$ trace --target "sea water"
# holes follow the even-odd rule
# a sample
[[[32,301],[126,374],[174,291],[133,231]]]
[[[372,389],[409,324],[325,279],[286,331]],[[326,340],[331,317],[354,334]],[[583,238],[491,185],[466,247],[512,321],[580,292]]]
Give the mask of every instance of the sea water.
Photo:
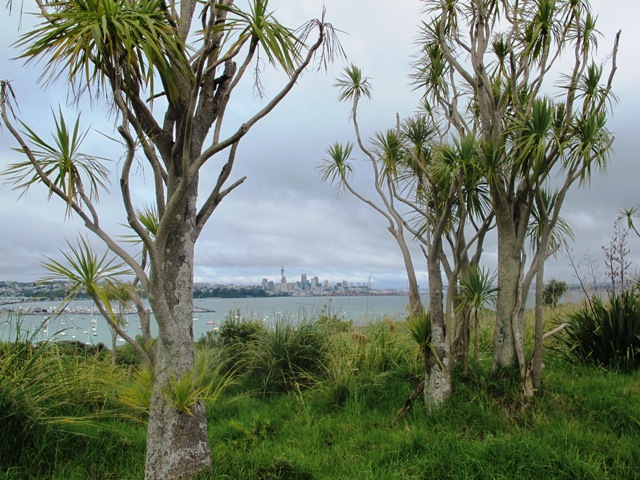
[[[220,327],[226,316],[236,316],[261,321],[270,326],[279,321],[299,322],[306,320],[313,321],[321,314],[333,315],[341,320],[350,321],[357,325],[376,321],[383,318],[404,319],[407,315],[408,297],[403,295],[373,295],[369,296],[277,297],[223,298],[194,299],[193,327],[195,340]],[[111,335],[107,324],[90,300],[78,300],[70,303],[66,310],[59,314],[53,313],[59,305],[51,301],[39,301],[5,305],[0,312],[0,339],[9,340],[16,338],[16,329],[18,323],[23,335],[32,335],[34,341],[51,341],[71,340],[91,344],[103,343],[111,346]],[[138,317],[134,312],[125,315],[127,335],[134,337],[141,332]],[[158,331],[152,317],[152,335]],[[124,340],[117,338],[118,344],[123,344]]]

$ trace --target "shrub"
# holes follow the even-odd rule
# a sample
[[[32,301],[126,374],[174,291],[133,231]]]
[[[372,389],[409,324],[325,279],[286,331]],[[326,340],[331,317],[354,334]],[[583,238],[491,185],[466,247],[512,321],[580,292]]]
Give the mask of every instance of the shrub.
[[[391,376],[391,371],[385,368],[385,362],[380,354],[380,350],[370,343],[367,337],[359,331],[350,335],[344,333],[332,336],[327,345],[327,354],[323,369],[322,379],[314,388],[318,391],[329,408],[340,407],[348,404],[357,405],[376,404],[380,401],[379,393]]]
[[[566,348],[563,353],[567,359],[574,362],[605,367],[605,368],[627,372],[640,368],[640,298],[633,289],[616,295],[610,295],[608,304],[595,296],[579,309],[566,317],[567,325],[562,340]]]
[[[27,477],[27,469],[36,476],[28,478],[51,478],[44,472],[51,468],[57,448],[76,432],[77,425],[86,425],[102,418],[112,418],[119,413],[106,410],[111,406],[117,405],[114,392],[116,383],[122,379],[117,372],[107,367],[98,354],[94,357],[88,356],[88,351],[75,344],[34,343],[40,332],[24,332],[18,326],[14,340],[0,344],[0,438],[6,439],[0,446],[0,464],[5,468],[16,467]]]
[[[250,366],[253,378],[261,387],[263,394],[282,393],[310,385],[321,372],[326,355],[324,330],[310,322],[303,322],[295,325],[290,322],[280,321],[275,324],[273,329],[268,330],[261,336],[259,341],[251,345],[250,357]]]
[[[135,350],[133,346],[128,343],[123,343],[125,344],[116,347],[116,364],[124,366],[142,366],[144,363],[139,353]],[[155,339],[148,342],[142,335],[137,335],[134,340],[148,352],[149,354],[155,346]]]
[[[556,307],[559,300],[565,294],[568,289],[568,286],[566,282],[554,279],[550,279],[544,286],[543,293],[543,301],[544,305],[554,308]]]
[[[330,304],[324,304],[321,309],[315,324],[324,328],[328,334],[337,333],[342,333],[351,331],[354,323],[350,320],[341,320],[336,313],[331,310]]]
[[[416,348],[408,340],[407,334],[396,328],[396,323],[389,319],[372,323],[362,328],[352,336],[355,341],[361,345],[360,353],[357,359],[357,366],[362,369],[380,373],[398,369],[400,367],[410,366],[410,361]]]
[[[252,320],[242,316],[239,310],[228,314],[220,326],[217,336],[218,341],[227,346],[234,346],[240,344],[248,344],[254,342],[265,332],[266,328],[263,322],[258,320]]]

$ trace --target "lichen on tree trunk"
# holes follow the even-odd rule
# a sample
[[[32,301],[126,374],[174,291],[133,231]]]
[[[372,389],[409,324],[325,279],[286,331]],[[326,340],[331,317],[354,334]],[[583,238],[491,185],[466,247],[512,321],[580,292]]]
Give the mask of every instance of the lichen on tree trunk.
[[[185,197],[184,202],[174,220],[166,219],[167,230],[161,239],[164,248],[157,250],[163,256],[160,269],[152,269],[150,303],[153,309],[158,326],[154,383],[148,429],[147,444],[146,479],[169,479],[192,478],[211,466],[211,457],[204,404],[199,401],[189,407],[188,411],[182,410],[172,403],[166,392],[171,388],[171,383],[194,373],[195,353],[193,330],[193,277],[195,242],[195,212],[197,189],[194,183],[191,193]]]
[[[425,374],[424,397],[427,410],[431,410],[440,406],[451,395],[452,385],[451,378],[450,351],[446,328],[443,303],[443,286],[441,274],[439,253],[441,249],[441,240],[437,237],[430,246],[427,261],[427,265],[429,280],[429,303],[432,322],[431,329],[431,354],[425,357]]]

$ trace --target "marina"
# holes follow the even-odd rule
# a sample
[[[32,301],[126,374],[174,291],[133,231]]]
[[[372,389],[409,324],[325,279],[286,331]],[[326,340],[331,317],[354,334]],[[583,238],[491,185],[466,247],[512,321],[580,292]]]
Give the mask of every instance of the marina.
[[[194,300],[193,323],[194,339],[198,339],[209,331],[216,331],[227,316],[241,317],[261,321],[271,325],[279,321],[297,322],[316,319],[321,315],[332,315],[342,320],[351,321],[355,324],[363,324],[384,318],[403,319],[406,315],[407,296],[399,295],[388,296],[314,297],[207,298]],[[94,345],[100,343],[111,346],[111,333],[105,321],[91,300],[80,300],[71,302],[59,313],[60,306],[49,300],[42,302],[27,301],[0,306],[0,337],[4,340],[15,339],[17,324],[22,332],[34,335],[34,341],[52,341],[73,340]],[[138,317],[134,310],[127,310],[125,314],[125,331],[134,338],[141,331]],[[152,318],[152,335],[158,331]],[[118,344],[124,341],[118,337]]]

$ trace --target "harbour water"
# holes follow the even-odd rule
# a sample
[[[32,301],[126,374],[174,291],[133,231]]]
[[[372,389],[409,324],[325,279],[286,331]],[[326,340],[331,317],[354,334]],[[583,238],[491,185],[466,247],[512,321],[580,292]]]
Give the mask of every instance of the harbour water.
[[[195,299],[193,320],[194,338],[197,339],[219,326],[228,315],[237,315],[271,324],[280,321],[298,322],[304,320],[315,320],[322,313],[327,313],[343,320],[351,320],[355,324],[364,324],[388,317],[400,320],[406,316],[408,300],[406,296],[386,295],[374,296],[296,297],[213,298]],[[16,322],[20,321],[20,327],[23,331],[35,333],[35,340],[74,340],[90,344],[104,343],[107,347],[111,345],[111,337],[106,322],[95,309],[92,301],[73,301],[61,315],[52,314],[58,305],[51,301],[37,302],[27,302],[3,306],[0,316],[0,337],[4,340],[15,338]],[[133,337],[139,333],[139,320],[134,313],[127,315],[127,333]],[[152,320],[152,333],[155,334],[154,325]],[[119,338],[119,344],[125,343]],[[17,312],[29,313],[22,315]]]

